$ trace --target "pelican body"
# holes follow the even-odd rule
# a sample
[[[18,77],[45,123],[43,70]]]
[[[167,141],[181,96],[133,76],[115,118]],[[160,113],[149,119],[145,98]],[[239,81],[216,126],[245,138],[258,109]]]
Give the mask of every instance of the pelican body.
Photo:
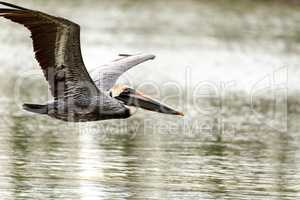
[[[36,58],[50,87],[51,94],[54,98],[53,101],[42,105],[32,104],[24,104],[23,107],[26,111],[49,116],[64,121],[81,122],[128,118],[132,115],[130,106],[139,107],[147,110],[176,115],[184,115],[170,107],[142,94],[142,93],[124,85],[116,85],[118,78],[124,73],[136,65],[155,58],[155,56],[150,54],[138,54],[134,55],[126,54],[120,54],[119,58],[94,70],[90,75],[85,66],[82,58],[80,44],[80,25],[63,18],[52,16],[42,12],[28,9],[12,4],[0,1],[0,4],[10,8],[0,8],[0,16],[25,26],[30,31]]]

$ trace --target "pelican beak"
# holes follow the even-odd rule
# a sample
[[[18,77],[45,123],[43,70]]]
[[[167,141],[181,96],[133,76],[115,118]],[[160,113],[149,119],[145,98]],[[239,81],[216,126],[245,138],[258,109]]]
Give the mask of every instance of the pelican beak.
[[[142,108],[146,110],[162,113],[167,114],[184,116],[184,114],[175,110],[174,109],[155,100],[143,94],[142,93],[130,88],[128,88],[125,90],[117,96],[115,98],[125,103],[125,105],[138,107]]]

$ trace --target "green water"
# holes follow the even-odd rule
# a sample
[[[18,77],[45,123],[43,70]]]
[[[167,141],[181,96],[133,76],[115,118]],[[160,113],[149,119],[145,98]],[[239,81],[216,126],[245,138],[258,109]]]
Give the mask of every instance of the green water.
[[[29,33],[22,27],[0,19],[0,94],[0,193],[1,199],[178,199],[298,199],[300,195],[300,129],[299,125],[300,101],[298,78],[300,74],[299,5],[270,1],[198,1],[194,0],[180,1],[90,1],[12,1],[21,5],[66,17],[82,25],[82,49],[86,65],[90,69],[111,60],[119,53],[149,52],[157,55],[157,59],[129,71],[120,81],[131,85],[185,112],[184,118],[158,114],[140,110],[131,119],[81,124],[65,123],[42,116],[33,115],[22,111],[22,102],[42,103],[48,100],[47,86],[33,56]]]

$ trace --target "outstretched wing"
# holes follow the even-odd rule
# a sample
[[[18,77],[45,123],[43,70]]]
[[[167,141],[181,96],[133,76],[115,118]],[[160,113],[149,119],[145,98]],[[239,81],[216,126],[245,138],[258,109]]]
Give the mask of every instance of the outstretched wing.
[[[80,29],[79,25],[65,19],[48,15],[44,13],[24,8],[8,3],[0,1],[0,4],[11,7],[12,9],[0,8],[0,17],[4,17],[12,21],[23,25],[30,30],[36,59],[37,59],[50,86],[51,92],[55,99],[70,97],[75,98],[85,98],[93,92],[97,92],[98,90],[88,73],[83,62],[80,46]]]
[[[98,88],[103,91],[106,91],[112,88],[116,82],[119,77],[124,73],[133,67],[141,63],[155,58],[156,57],[154,55],[146,54],[128,55],[122,54],[119,55],[124,57],[111,62],[111,63],[102,66],[91,71],[91,76],[95,83]]]

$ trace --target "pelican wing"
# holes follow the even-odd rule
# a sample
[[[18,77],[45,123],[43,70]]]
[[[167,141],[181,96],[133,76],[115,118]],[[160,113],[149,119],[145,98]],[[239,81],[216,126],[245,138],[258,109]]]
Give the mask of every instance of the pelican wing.
[[[155,58],[155,55],[145,54],[129,55],[121,54],[122,58],[115,60],[110,63],[97,68],[91,71],[91,76],[95,83],[98,88],[103,91],[106,91],[112,88],[120,76],[127,71],[133,67],[141,63]]]
[[[11,7],[12,9],[0,8],[0,16],[4,17],[12,21],[23,25],[30,30],[36,59],[39,63],[43,71],[45,77],[49,83],[51,92],[55,99],[70,97],[77,98],[81,98],[91,94],[91,90],[97,92],[98,90],[88,73],[83,62],[80,45],[80,26],[72,22],[62,18],[56,17],[37,11],[27,9],[15,5],[0,1],[0,4]]]

